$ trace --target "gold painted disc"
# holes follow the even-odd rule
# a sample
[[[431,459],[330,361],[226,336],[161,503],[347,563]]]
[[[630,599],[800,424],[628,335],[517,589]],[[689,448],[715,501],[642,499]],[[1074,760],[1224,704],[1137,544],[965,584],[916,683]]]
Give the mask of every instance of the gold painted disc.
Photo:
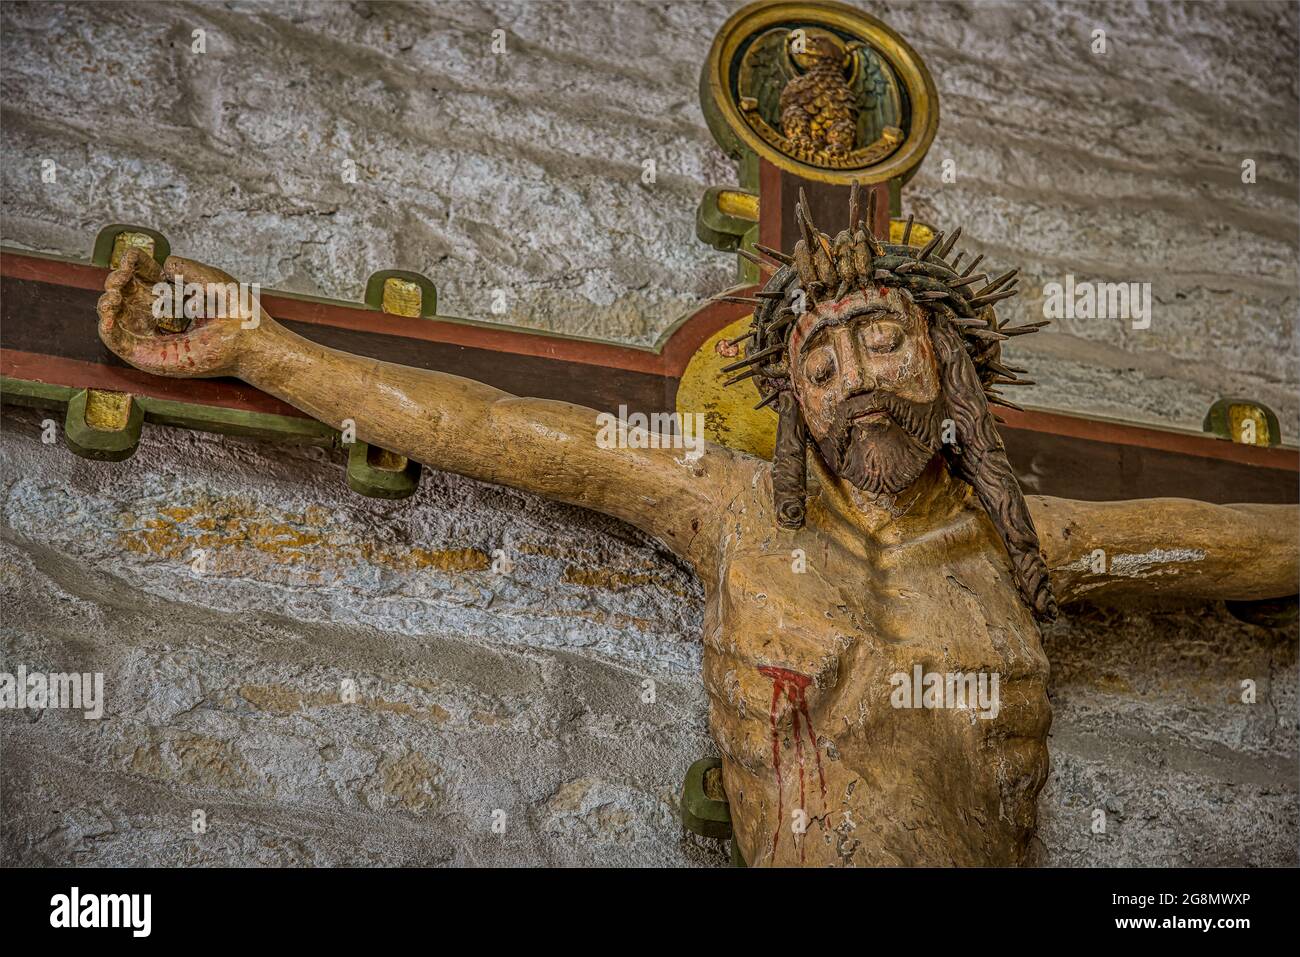
[[[804,179],[842,185],[857,181],[867,184],[910,178],[932,144],[938,125],[938,96],[931,75],[917,53],[898,34],[877,19],[850,6],[826,0],[799,2],[780,0],[748,5],[729,18],[715,38],[701,76],[701,102],[714,138],[736,158],[749,151]]]

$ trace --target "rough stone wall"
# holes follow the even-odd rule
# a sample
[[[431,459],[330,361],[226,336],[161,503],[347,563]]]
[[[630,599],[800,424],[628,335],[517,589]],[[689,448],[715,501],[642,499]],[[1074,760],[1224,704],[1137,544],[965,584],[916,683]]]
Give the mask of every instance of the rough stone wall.
[[[712,752],[699,673],[701,598],[698,582],[629,528],[600,516],[445,474],[427,473],[415,498],[395,503],[355,496],[325,454],[165,429],[147,429],[137,456],[119,465],[93,463],[39,442],[41,415],[6,410],[1,565],[4,661],[42,671],[105,671],[110,715],[100,723],[60,710],[40,714],[0,711],[2,855],[11,863],[590,864],[726,861],[720,850],[682,839],[675,799],[689,763]],[[205,809],[211,830],[196,839],[189,824],[193,809]],[[489,556],[501,548],[512,560],[509,574],[493,573]],[[496,809],[507,812],[505,835],[491,831]],[[204,575],[192,571],[196,548],[208,553]],[[344,678],[356,682],[356,703],[345,703]],[[654,704],[642,703],[647,678],[654,681]]]
[[[674,804],[687,765],[711,752],[699,675],[700,587],[691,575],[628,527],[589,513],[427,470],[417,497],[393,504],[353,496],[327,453],[148,427],[136,457],[117,466],[87,462],[39,441],[42,414],[6,407],[0,437],[0,668],[105,671],[109,706],[100,723],[62,712],[0,712],[0,864],[723,863],[720,845],[683,836]],[[448,313],[647,342],[732,269],[693,240],[693,210],[703,188],[733,176],[704,129],[694,94],[699,60],[731,6],[710,4],[525,5],[447,4],[3,5],[0,77],[5,163],[0,165],[4,242],[81,256],[99,225],[122,220],[163,226],[177,250],[271,286],[354,299],[372,269],[414,267],[436,279]],[[1286,6],[879,5],[869,8],[909,37],[934,68],[945,112],[938,143],[908,197],[922,219],[963,222],[994,261],[1026,264],[1031,288],[1059,275],[1155,281],[1158,310],[1145,334],[1082,321],[1031,340],[1039,404],[1195,426],[1214,395],[1240,391],[1271,402],[1295,437],[1296,13]],[[1141,614],[1080,609],[1046,631],[1055,717],[1036,857],[1042,864],[1295,864],[1297,836],[1296,640],[1235,622],[1216,607]],[[1108,24],[1111,59],[1083,53],[1094,22]],[[1241,187],[1237,169],[1247,147],[1259,163],[1259,184]],[[496,27],[511,31],[507,60],[484,55]],[[493,288],[508,291],[509,312],[494,318],[485,305]],[[187,53],[194,27],[209,29],[206,59]],[[38,184],[42,157],[58,162],[58,188]],[[489,569],[495,548],[514,557],[508,574]],[[658,183],[640,183],[642,159],[657,159]],[[1243,678],[1258,682],[1258,704],[1240,703]],[[939,160],[956,160],[957,183],[941,183]],[[358,161],[356,186],[338,175],[345,157]],[[208,832],[192,833],[193,810],[206,811]],[[1095,809],[1106,810],[1106,834],[1091,831]],[[495,809],[506,812],[506,833],[491,832]],[[356,682],[357,702],[344,703],[343,679]]]
[[[441,473],[426,473],[416,497],[397,503],[365,499],[346,490],[340,457],[167,429],[146,429],[138,455],[119,466],[90,462],[39,441],[41,414],[8,408],[4,417],[0,568],[4,669],[104,671],[107,719],[89,722],[76,713],[0,711],[0,859],[15,864],[722,864],[723,846],[682,833],[676,799],[688,764],[712,752],[700,675],[701,592],[695,577],[627,526],[588,512]],[[1214,607],[1141,615],[1081,609],[1049,628],[1044,639],[1052,667],[1052,774],[1041,798],[1038,864],[1294,864],[1298,831],[1295,638],[1238,623]],[[508,574],[490,570],[496,548],[514,558]],[[1257,681],[1257,704],[1239,700],[1244,677]],[[193,810],[206,812],[208,833],[192,834]],[[1106,833],[1091,831],[1096,809],[1106,811]],[[491,831],[497,809],[506,812],[506,834]],[[344,702],[343,680],[356,682],[356,703]],[[197,548],[208,554],[202,575],[192,570]]]
[[[452,3],[5,4],[0,97],[6,160],[0,173],[3,241],[80,257],[102,225],[126,220],[162,229],[178,254],[214,263],[264,287],[356,299],[372,270],[414,268],[438,283],[443,313],[649,344],[702,297],[728,284],[735,258],[712,252],[694,240],[694,210],[705,188],[736,181],[704,126],[696,95],[700,64],[731,3]],[[1119,320],[1075,319],[1017,343],[1012,353],[1035,372],[1030,404],[1199,429],[1206,408],[1221,394],[1247,394],[1274,406],[1289,442],[1297,437],[1297,194],[1300,190],[1297,8],[1287,4],[949,4],[927,2],[866,5],[914,44],[934,72],[942,114],[938,140],[906,195],[906,208],[943,229],[957,223],[993,267],[1023,266],[1025,293],[1006,308],[1013,317],[1041,318],[1043,285],[1073,274],[1078,280],[1153,283],[1150,329]],[[1241,183],[1241,160],[1256,160],[1258,183]],[[495,29],[507,30],[507,54],[489,52]],[[1107,53],[1090,52],[1093,30],[1106,30]],[[57,184],[39,180],[46,158],[58,164]],[[191,53],[195,29],[206,30],[207,53]],[[656,182],[642,182],[644,161],[656,162]],[[952,160],[956,182],[943,182],[943,160]],[[344,180],[344,162],[356,163],[356,184]]]

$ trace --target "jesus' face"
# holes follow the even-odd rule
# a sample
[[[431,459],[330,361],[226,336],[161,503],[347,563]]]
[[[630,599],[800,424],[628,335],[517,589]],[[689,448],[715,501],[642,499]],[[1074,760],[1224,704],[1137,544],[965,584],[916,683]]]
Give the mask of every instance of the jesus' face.
[[[792,333],[789,351],[792,383],[810,435],[833,472],[860,489],[875,494],[898,492],[915,482],[939,450],[942,442],[943,396],[926,315],[898,288],[873,288],[855,291],[835,302],[824,302],[799,318]]]

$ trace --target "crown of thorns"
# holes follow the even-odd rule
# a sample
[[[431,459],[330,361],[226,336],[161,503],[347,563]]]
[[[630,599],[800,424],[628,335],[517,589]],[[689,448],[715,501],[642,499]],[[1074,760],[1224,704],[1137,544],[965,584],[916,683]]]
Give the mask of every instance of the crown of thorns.
[[[876,190],[870,192],[865,221],[861,216],[860,190],[856,181],[849,192],[849,227],[832,239],[814,226],[803,189],[795,212],[802,234],[791,255],[754,243],[767,260],[741,249],[740,254],[763,269],[775,271],[754,298],[723,295],[713,299],[755,306],[749,331],[728,342],[733,346],[747,341],[743,358],[724,367],[725,387],[753,378],[761,397],[755,408],[765,408],[791,387],[788,354],[789,336],[798,317],[824,299],[838,300],[855,288],[884,286],[902,289],[936,321],[946,321],[959,331],[989,403],[1022,410],[998,391],[999,386],[1035,384],[1019,376],[1027,371],[1002,363],[1000,343],[1014,336],[1037,332],[1047,320],[1011,327],[1000,325],[992,305],[1017,293],[1015,268],[989,280],[987,274],[974,272],[984,256],[976,255],[959,274],[964,251],[947,261],[962,233],[959,226],[947,238],[940,232],[921,248],[909,244],[914,218],[909,215],[899,244],[882,243],[867,225],[875,220]]]

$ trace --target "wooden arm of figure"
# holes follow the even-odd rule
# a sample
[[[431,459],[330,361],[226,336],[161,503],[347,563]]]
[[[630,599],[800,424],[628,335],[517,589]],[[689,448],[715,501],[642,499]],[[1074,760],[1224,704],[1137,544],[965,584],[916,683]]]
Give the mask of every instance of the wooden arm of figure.
[[[474,380],[352,355],[313,343],[267,320],[239,364],[239,377],[335,428],[351,418],[360,440],[404,455],[430,467],[525,490],[618,517],[654,535],[683,560],[705,565],[719,537],[715,526],[727,502],[722,493],[731,485],[734,455],[718,446],[702,446],[697,457],[685,449],[604,447],[596,411],[566,402],[518,397]]]
[[[1028,501],[1059,602],[1084,598],[1104,603],[1144,596],[1165,596],[1181,598],[1256,600],[1296,595],[1300,576],[1300,506],[1257,504],[1217,505],[1184,499],[1160,498],[1113,502],[1089,502],[1030,495]]]
[[[232,283],[231,277],[212,267],[171,256],[161,268],[143,252],[130,251],[107,281],[99,306],[101,339],[116,353],[138,369],[169,376],[234,375],[337,429],[351,419],[359,439],[434,468],[525,490],[615,516],[643,529],[705,574],[712,572],[725,507],[748,476],[738,455],[697,438],[692,448],[631,448],[604,441],[596,411],[569,403],[516,397],[478,381],[349,354],[314,343],[280,326],[258,306],[255,317],[236,314],[177,322],[178,332],[158,328],[155,282]]]

